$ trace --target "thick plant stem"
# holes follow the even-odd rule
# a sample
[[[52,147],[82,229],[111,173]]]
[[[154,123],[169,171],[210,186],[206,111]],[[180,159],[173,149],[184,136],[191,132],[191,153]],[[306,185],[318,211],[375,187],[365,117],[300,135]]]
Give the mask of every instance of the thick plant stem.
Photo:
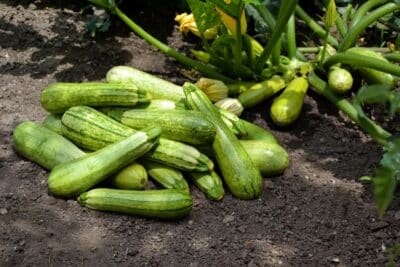
[[[367,1],[362,5],[358,8],[354,15],[350,25],[350,29],[351,28],[359,22],[364,16],[366,14],[373,8],[379,5],[382,5],[386,3],[388,1],[378,0],[370,0],[368,1]]]
[[[392,135],[387,131],[378,125],[373,121],[365,116],[364,114],[360,114],[357,110],[349,101],[334,94],[332,90],[330,90],[326,82],[319,78],[316,74],[312,72],[308,77],[308,80],[313,90],[322,95],[335,105],[360,127],[364,129],[375,141],[381,145],[387,145],[387,138]]]
[[[311,30],[321,38],[325,37],[327,31],[323,28],[314,20],[298,5],[296,7],[296,13],[311,29]],[[333,46],[333,47],[337,47],[340,45],[339,44],[336,38],[335,38],[331,35],[329,35],[327,40],[329,44]]]
[[[393,12],[398,9],[400,9],[400,5],[393,3],[388,3],[376,9],[367,15],[362,18],[359,22],[352,27],[350,29],[346,35],[338,48],[338,52],[343,52],[353,46],[357,39],[360,34],[365,31],[368,26],[376,21],[380,18],[388,14]]]
[[[218,72],[215,68],[208,66],[202,64],[194,60],[171,48],[148,33],[142,28],[125,15],[120,9],[116,7],[113,11],[114,11],[117,16],[129,26],[134,32],[145,40],[152,45],[158,48],[162,52],[167,55],[174,58],[181,63],[187,66],[195,69],[208,77],[218,79],[227,82],[232,82],[232,79],[229,78]]]
[[[374,69],[385,72],[392,75],[400,77],[400,66],[393,64],[371,57],[348,52],[344,53],[339,53],[328,58],[324,63],[324,68],[328,69],[331,66],[337,63],[342,63],[357,67],[369,68]]]
[[[297,0],[282,0],[281,5],[276,23],[271,37],[264,49],[262,53],[256,63],[256,73],[261,73],[266,61],[270,56],[274,48],[281,37],[283,32],[290,17],[293,13],[296,7]]]

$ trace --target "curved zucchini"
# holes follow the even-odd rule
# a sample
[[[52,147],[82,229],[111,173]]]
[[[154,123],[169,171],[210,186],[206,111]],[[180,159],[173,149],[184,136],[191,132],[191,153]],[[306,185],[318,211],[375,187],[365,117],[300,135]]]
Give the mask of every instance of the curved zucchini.
[[[393,75],[380,71],[368,68],[357,68],[363,78],[370,84],[385,84],[389,85],[392,89],[396,86],[397,80]],[[367,56],[382,60],[383,61],[389,63],[389,61],[380,54],[368,48],[362,47],[353,47],[349,49],[345,52],[355,53],[355,54]]]
[[[114,143],[136,132],[137,131],[116,121],[90,107],[80,106],[70,108],[62,117],[62,129],[65,136],[80,146],[92,150],[97,150],[102,148],[107,145]],[[197,171],[208,171],[214,168],[214,163],[206,156],[202,154],[194,147],[175,141],[163,138],[160,138],[159,144],[153,149],[144,155],[145,158],[162,163],[169,166],[188,171],[196,170]]]
[[[176,219],[181,218],[189,214],[193,205],[191,196],[186,192],[172,189],[156,190],[143,191],[125,190],[99,188],[97,189],[93,189],[80,195],[78,199],[79,204],[95,210],[109,211],[141,216],[152,218],[169,219]]]
[[[147,173],[145,169],[141,164],[137,163],[133,163],[123,169],[116,175],[108,179],[112,186],[119,189],[136,190],[141,190],[145,189],[146,185],[147,185],[148,179]]]
[[[42,124],[45,127],[49,129],[58,134],[62,135],[62,128],[61,119],[61,115],[53,114],[48,114]]]
[[[185,83],[183,86],[188,105],[193,109],[201,111],[216,126],[217,132],[213,145],[213,149],[215,153],[216,159],[221,170],[225,182],[233,195],[241,199],[253,199],[258,197],[262,191],[262,178],[260,173],[239,141],[231,131],[225,124],[221,118],[220,114],[204,93],[193,84]]]
[[[96,152],[87,155],[58,165],[53,168],[48,179],[48,185],[51,192],[55,195],[66,197],[70,197],[78,195],[104,180],[109,176],[127,165],[151,149],[157,141],[157,139],[161,132],[161,128],[153,126],[135,133],[119,142],[108,146]]]
[[[60,135],[46,128],[38,123],[26,121],[20,124],[14,129],[13,136],[13,140],[14,146],[17,152],[32,161],[49,170],[53,169],[55,166],[68,161],[85,156],[86,154],[68,140]]]
[[[289,163],[289,157],[287,152],[283,147],[276,143],[272,143],[264,141],[250,140],[240,140],[240,142],[243,146],[248,154],[249,154],[252,161],[257,167],[260,171],[262,175],[267,177],[280,174],[288,167]]]
[[[159,110],[145,110],[133,109],[123,113],[121,121],[124,124],[136,129],[140,129],[154,124],[159,125],[162,129],[162,136],[170,139],[184,142],[195,145],[200,144],[209,144],[213,142],[215,135],[215,126],[208,120],[198,111],[180,110],[170,110],[167,112]]]
[[[278,96],[273,102],[270,109],[270,114],[273,121],[276,125],[281,126],[286,126],[294,122],[300,115],[304,100],[304,97],[307,91],[308,87],[308,82],[305,78],[301,77],[297,77],[291,81],[281,95]]]
[[[131,84],[87,82],[85,83],[54,83],[49,85],[42,91],[40,100],[43,108],[52,113],[62,113],[68,109],[69,107],[81,105],[94,106],[127,106],[132,107],[140,103],[147,103],[151,100],[147,96],[146,91],[142,90]]]
[[[184,178],[182,173],[178,170],[162,164],[145,160],[140,161],[144,166],[147,171],[149,176],[159,183],[159,184],[168,189],[174,189],[181,190],[189,192],[189,186],[187,182]]]
[[[207,197],[208,198],[212,200],[218,201],[222,199],[224,195],[224,190],[221,178],[220,179],[219,175],[214,171],[210,172],[202,172],[204,173],[196,172],[190,172],[189,175],[191,178],[193,182]]]
[[[152,99],[167,99],[172,101],[177,102],[184,100],[185,96],[183,92],[182,87],[179,86],[150,74],[134,68],[126,66],[115,66],[108,71],[105,79],[109,82],[116,82],[129,83],[133,84],[139,88],[144,90],[150,95]]]

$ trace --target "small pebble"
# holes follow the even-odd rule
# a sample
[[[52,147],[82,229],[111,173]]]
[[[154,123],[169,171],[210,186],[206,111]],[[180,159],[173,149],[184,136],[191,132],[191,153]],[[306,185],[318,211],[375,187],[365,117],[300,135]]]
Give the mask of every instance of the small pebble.
[[[234,220],[234,216],[232,215],[228,215],[224,217],[226,218],[223,219],[223,223],[226,224],[230,222],[233,222]]]
[[[1,216],[2,215],[6,215],[8,212],[6,208],[1,208],[0,211]]]

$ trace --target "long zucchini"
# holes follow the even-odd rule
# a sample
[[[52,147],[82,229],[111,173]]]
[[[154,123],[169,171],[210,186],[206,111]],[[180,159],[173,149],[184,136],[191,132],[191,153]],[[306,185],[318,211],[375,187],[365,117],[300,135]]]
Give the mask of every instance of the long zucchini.
[[[174,189],[181,190],[189,192],[189,186],[182,173],[178,170],[162,164],[145,160],[139,161],[143,164],[149,176],[154,179],[157,183],[161,185],[167,189]]]
[[[78,199],[79,204],[86,207],[97,210],[117,212],[154,218],[167,219],[176,219],[181,218],[189,214],[193,205],[191,196],[186,192],[172,189],[156,190],[143,191],[125,190],[98,188],[100,189],[93,189],[80,195]]]
[[[152,99],[166,99],[178,102],[185,99],[185,96],[183,92],[182,87],[179,86],[150,74],[134,68],[126,66],[115,66],[108,71],[105,79],[109,82],[116,82],[129,83],[133,84],[139,88],[145,90],[150,95]]]
[[[82,147],[91,150],[97,150],[116,142],[136,132],[136,131],[114,120],[90,107],[80,106],[70,108],[65,112],[62,118],[62,125],[63,135]],[[213,169],[213,162],[206,156],[202,154],[194,147],[175,141],[163,138],[160,138],[159,145],[144,155],[144,157],[150,160],[159,162],[169,166],[183,170],[190,171],[194,170],[199,171],[207,171]]]
[[[20,124],[14,129],[13,136],[13,141],[16,151],[28,159],[38,164],[49,171],[61,163],[85,156],[86,154],[68,140],[60,135],[46,128],[38,123],[26,121]]]
[[[87,82],[85,83],[54,83],[49,85],[42,91],[40,100],[43,108],[52,113],[62,113],[70,107],[79,105],[96,106],[127,106],[132,107],[140,103],[148,103],[150,100],[145,90],[139,89],[135,86],[131,84]]]
[[[215,135],[215,128],[211,122],[204,118],[204,117],[199,111],[179,110],[170,110],[167,112],[159,110],[145,110],[133,109],[123,113],[121,120],[122,123],[137,130],[153,124],[158,125],[162,128],[162,136],[174,140],[196,145],[199,144],[208,144],[213,142]]]
[[[222,120],[218,111],[212,104],[204,93],[193,84],[185,83],[183,86],[187,102],[192,109],[199,110],[213,122],[217,129],[217,133],[213,145],[213,149],[224,180],[233,195],[242,199],[253,199],[259,197],[262,191],[262,178],[260,173],[239,141],[225,124]]]
[[[157,141],[157,139],[161,132],[159,127],[153,126],[136,133],[114,144],[108,146],[96,152],[87,155],[58,165],[53,168],[48,179],[48,185],[51,192],[55,195],[66,197],[70,197],[78,195],[104,180],[109,176],[127,165],[151,149]]]

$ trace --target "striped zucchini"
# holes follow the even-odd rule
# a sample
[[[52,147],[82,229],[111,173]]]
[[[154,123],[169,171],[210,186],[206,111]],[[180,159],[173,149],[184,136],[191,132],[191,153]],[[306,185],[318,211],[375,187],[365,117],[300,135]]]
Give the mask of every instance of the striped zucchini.
[[[260,173],[239,141],[225,124],[222,120],[218,111],[212,104],[204,93],[193,84],[189,83],[185,83],[183,87],[188,105],[193,109],[201,111],[206,116],[215,124],[217,131],[213,147],[217,161],[222,173],[225,182],[232,193],[235,196],[242,199],[253,199],[259,197],[262,191],[262,178]]]
[[[97,150],[116,142],[136,132],[136,131],[127,126],[123,125],[90,107],[80,106],[70,108],[65,112],[62,118],[62,125],[63,135],[82,147],[91,150]],[[166,165],[187,171],[208,171],[214,168],[213,162],[206,156],[200,153],[196,148],[176,141],[160,138],[159,145],[144,155],[144,158],[162,163]]]
[[[66,197],[70,197],[78,195],[104,180],[109,176],[127,165],[151,149],[157,141],[161,131],[160,127],[153,126],[138,132],[114,144],[108,146],[96,152],[87,155],[58,165],[53,168],[48,179],[48,185],[51,192],[55,195]]]
[[[155,162],[144,160],[139,161],[142,163],[147,171],[148,175],[152,178],[159,184],[168,189],[174,189],[181,190],[189,192],[189,186],[187,182],[184,178],[182,173],[178,170],[162,164]]]
[[[48,129],[37,123],[31,122],[24,122],[17,126],[13,133],[14,146],[19,153],[27,158],[48,170],[52,170],[55,166],[68,161],[85,156],[86,154],[64,137]],[[135,163],[121,170],[121,172],[116,175],[118,177],[111,177],[110,181],[116,180],[117,182],[113,183],[116,188],[129,188],[125,186],[123,187],[123,182],[118,181],[129,181],[130,186],[129,189],[142,189],[147,182],[147,175],[144,180],[145,171],[141,176],[139,172],[133,172],[134,166],[139,164]],[[57,123],[58,118],[55,117],[49,120],[51,125],[61,124],[61,121]]]
[[[109,211],[141,216],[152,218],[169,219],[176,219],[181,218],[189,214],[193,205],[191,196],[186,192],[178,190],[169,189],[144,191],[124,190],[99,188],[97,189],[93,189],[80,195],[78,201],[80,205],[96,210]]]
[[[38,123],[26,121],[20,124],[14,129],[13,136],[13,141],[16,151],[28,159],[38,164],[49,171],[61,163],[85,156],[86,154],[68,140],[60,135],[46,128]]]
[[[121,170],[118,174],[108,179],[108,182],[114,187],[119,189],[136,190],[140,190],[145,189],[146,185],[147,185],[148,179],[147,173],[144,167],[140,164],[135,162]]]
[[[191,178],[193,182],[208,198],[212,200],[218,201],[222,199],[224,195],[224,190],[221,178],[220,179],[219,175],[214,171],[210,172],[190,172],[189,175]]]
[[[94,106],[127,106],[131,107],[136,105],[139,103],[148,103],[150,100],[147,95],[145,90],[139,89],[135,86],[131,84],[114,83],[85,82],[87,83],[53,83],[48,86],[42,91],[40,100],[43,108],[52,113],[62,113],[68,109],[69,107],[81,105]]]
[[[121,121],[122,123],[135,129],[140,129],[154,124],[159,125],[162,129],[162,136],[171,139],[195,145],[202,144],[209,144],[213,142],[215,135],[215,126],[198,111],[178,110],[170,110],[167,112],[160,110],[145,110],[133,109],[123,113]]]
[[[159,78],[150,74],[134,68],[126,66],[117,66],[112,68],[107,72],[106,79],[109,82],[114,82],[131,83],[139,88],[144,90],[150,95],[152,99],[167,99],[172,101],[177,102],[184,100],[185,96],[181,87],[165,80]]]
[[[61,135],[63,135],[62,134],[61,115],[53,114],[48,114],[42,124],[45,127]]]

